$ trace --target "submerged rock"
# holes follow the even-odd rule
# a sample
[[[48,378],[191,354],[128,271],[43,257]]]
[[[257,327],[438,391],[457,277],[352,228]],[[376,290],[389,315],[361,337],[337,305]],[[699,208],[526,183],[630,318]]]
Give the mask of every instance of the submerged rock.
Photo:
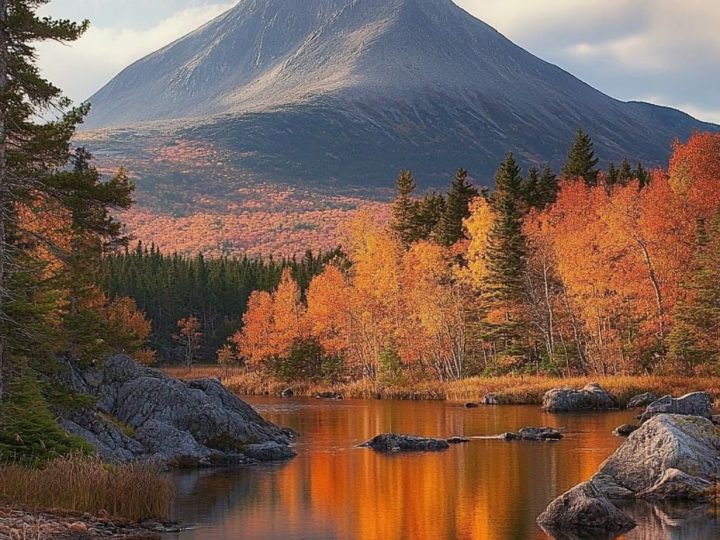
[[[368,447],[380,452],[431,451],[447,450],[450,446],[447,440],[389,433],[378,435],[359,446]]]
[[[567,388],[559,388],[548,391],[544,396],[542,406],[544,410],[551,412],[572,412],[596,410],[608,410],[618,408],[618,404],[614,397],[612,396],[597,383],[588,383],[585,387],[580,390],[576,390]]]
[[[465,408],[477,408],[481,405],[480,404],[473,402],[466,402],[464,405]]]
[[[542,441],[559,440],[563,438],[563,435],[561,431],[554,428],[545,427],[539,428],[529,427],[525,427],[516,432],[507,432],[500,437],[507,441],[515,441],[519,440],[524,441]]]
[[[640,422],[645,422],[654,416],[660,414],[669,414],[697,416],[712,419],[712,400],[709,394],[705,392],[694,392],[678,398],[667,395],[651,403],[640,417]]]
[[[630,399],[627,404],[627,408],[639,408],[646,407],[653,402],[657,400],[657,396],[653,393],[647,392],[635,396]]]
[[[470,439],[466,437],[456,436],[455,437],[451,437],[446,440],[449,444],[460,444],[467,443],[471,440]]]
[[[60,422],[67,431],[82,437],[98,449],[103,458],[117,462],[125,462],[137,459],[152,459],[169,466],[204,466],[216,464],[242,463],[260,460],[249,448],[259,443],[273,443],[285,448],[272,454],[278,459],[285,459],[295,454],[289,447],[294,434],[263,419],[248,405],[226,389],[218,380],[212,379],[185,382],[173,379],[158,370],[139,366],[128,356],[116,356],[106,360],[102,365],[83,370],[68,364],[69,371],[65,376],[65,381],[73,390],[97,397],[97,408],[67,414]]]
[[[315,395],[315,398],[319,399],[334,400],[343,400],[343,396],[336,392],[328,391],[326,392],[322,392]]]
[[[627,437],[639,428],[639,426],[632,424],[624,424],[617,427],[613,432],[614,435],[620,437]]]
[[[294,390],[291,388],[289,387],[285,389],[280,393],[280,396],[286,398],[290,398],[294,396]]]
[[[561,538],[579,537],[583,538],[602,537],[608,538],[630,530],[636,526],[635,522],[618,509],[608,498],[603,495],[589,482],[584,482],[576,486],[555,499],[537,519],[538,524],[548,533]]]

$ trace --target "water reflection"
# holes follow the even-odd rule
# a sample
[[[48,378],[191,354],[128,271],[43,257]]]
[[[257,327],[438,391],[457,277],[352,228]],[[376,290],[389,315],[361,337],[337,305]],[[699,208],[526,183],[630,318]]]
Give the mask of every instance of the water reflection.
[[[297,445],[298,457],[286,464],[207,471],[177,473],[174,477],[178,495],[174,510],[176,519],[199,528],[178,535],[183,540],[240,538],[249,539],[400,539],[449,538],[487,540],[541,539],[548,538],[535,524],[535,518],[555,496],[590,476],[621,441],[611,435],[612,429],[633,416],[622,412],[592,415],[548,415],[533,407],[490,407],[469,410],[446,403],[421,402],[284,400],[272,398],[249,399],[265,417],[302,433]],[[564,427],[567,437],[559,443],[525,443],[494,440],[475,440],[440,453],[384,456],[355,446],[378,433],[392,431],[431,436],[484,436],[514,430],[527,425]],[[641,526],[624,537],[628,539],[697,538],[719,538],[718,522],[708,517],[706,510],[679,515],[677,510],[660,510],[648,505],[635,505],[628,510]]]

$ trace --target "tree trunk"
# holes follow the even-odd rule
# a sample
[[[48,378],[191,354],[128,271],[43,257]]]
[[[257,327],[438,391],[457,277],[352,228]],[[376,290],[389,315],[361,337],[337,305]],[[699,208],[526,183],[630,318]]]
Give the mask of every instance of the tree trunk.
[[[646,245],[642,239],[638,237],[636,240],[642,252],[645,264],[647,268],[649,277],[655,294],[658,322],[659,338],[664,348],[665,333],[664,316],[664,310],[663,299],[659,282]]]
[[[7,279],[6,275],[8,258],[7,233],[6,229],[9,210],[9,196],[6,148],[7,142],[7,99],[4,95],[8,85],[8,51],[7,18],[7,0],[0,0],[0,95],[3,99],[0,103],[0,320],[6,320]],[[0,333],[0,401],[3,400],[7,350],[6,337],[4,333]]]

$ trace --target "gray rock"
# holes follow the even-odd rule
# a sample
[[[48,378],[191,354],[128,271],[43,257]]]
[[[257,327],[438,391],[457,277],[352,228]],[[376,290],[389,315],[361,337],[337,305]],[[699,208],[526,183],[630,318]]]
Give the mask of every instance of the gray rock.
[[[678,469],[671,468],[666,470],[661,478],[652,487],[637,494],[638,498],[657,500],[669,499],[676,500],[705,501],[709,499],[711,495],[711,490],[714,484],[705,479],[690,475]]]
[[[282,391],[280,395],[285,398],[289,398],[294,396],[294,391],[292,388],[288,387]]]
[[[559,440],[563,438],[563,435],[561,431],[554,428],[545,427],[539,428],[529,427],[525,427],[516,432],[512,432],[506,433],[501,436],[505,441],[515,441],[519,440],[524,441],[542,441]]]
[[[591,382],[586,385],[583,389],[577,390],[566,388],[559,388],[550,390],[544,395],[542,408],[550,412],[570,412],[596,410],[606,410],[618,408],[618,404],[614,397],[602,388],[599,384]]]
[[[538,524],[551,535],[562,538],[575,537],[589,538],[596,537],[602,537],[609,538],[635,528],[635,522],[618,509],[608,498],[603,495],[589,482],[583,482],[555,499],[537,519]]]
[[[466,408],[478,408],[480,405],[478,403],[472,402],[466,402],[464,406]]]
[[[676,469],[691,477],[695,477],[712,482],[717,479],[720,468],[720,428],[704,417],[661,414],[651,418],[629,437],[601,466],[591,481],[602,493],[610,497],[617,497],[619,493],[634,496],[650,493],[652,488],[662,482],[668,469]],[[674,476],[673,480],[675,484],[683,478]],[[682,491],[675,487],[677,494]]]
[[[449,444],[462,444],[467,443],[471,440],[470,439],[466,437],[456,436],[455,437],[451,437],[446,440]]]
[[[295,456],[296,454],[292,449],[285,445],[272,441],[263,443],[248,445],[244,451],[244,454],[248,457],[257,461],[263,462],[287,460]]]
[[[395,452],[418,451],[437,451],[449,449],[449,444],[446,440],[396,434],[391,434],[378,435],[359,446],[371,448],[380,452]]]
[[[97,410],[74,413],[60,422],[69,431],[79,435],[95,446],[106,459],[123,462],[135,459],[156,459],[168,465],[197,466],[225,463],[242,463],[254,460],[244,452],[252,445],[271,442],[287,448],[294,434],[263,419],[247,404],[223,387],[219,380],[211,379],[185,382],[170,378],[159,370],[138,366],[127,356],[113,356],[100,365],[83,371],[70,364],[63,380],[77,391],[95,396],[97,400]],[[277,455],[279,459],[285,459],[292,450],[265,452],[262,456]],[[125,434],[118,426],[125,427],[134,434]],[[114,420],[108,423],[101,415]]]
[[[500,404],[500,400],[498,396],[496,394],[492,393],[488,393],[482,398],[481,403],[484,405],[498,405]]]
[[[639,426],[632,424],[624,424],[617,427],[613,432],[614,435],[620,437],[627,437],[639,428]]]
[[[640,422],[645,422],[654,416],[660,414],[669,414],[698,416],[710,419],[712,418],[712,400],[709,394],[705,392],[694,392],[678,398],[672,398],[669,394],[651,403],[640,417]]]
[[[647,392],[635,396],[630,399],[627,404],[627,408],[639,408],[646,407],[653,402],[657,400],[657,396],[653,393]]]
[[[343,400],[343,396],[339,393],[330,391],[325,391],[327,392],[322,392],[315,395],[315,398],[319,399],[334,400]]]

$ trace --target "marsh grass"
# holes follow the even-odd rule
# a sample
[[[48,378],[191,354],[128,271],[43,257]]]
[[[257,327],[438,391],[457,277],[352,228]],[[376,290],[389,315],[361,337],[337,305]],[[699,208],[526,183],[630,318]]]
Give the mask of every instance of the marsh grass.
[[[0,465],[0,502],[31,509],[50,509],[99,515],[106,514],[110,517],[136,521],[152,518],[167,518],[172,496],[172,487],[157,467],[149,464],[128,464],[112,466],[106,464],[98,457],[88,457],[78,454],[49,460],[42,468],[30,468],[20,464]]]
[[[341,384],[318,384],[305,381],[290,383],[263,377],[256,373],[246,373],[240,369],[232,370],[226,374],[224,369],[212,366],[205,366],[188,371],[181,369],[165,369],[171,376],[186,379],[214,377],[221,379],[225,385],[239,395],[278,395],[289,386],[297,396],[313,396],[322,392],[337,392],[348,398],[371,399],[409,399],[446,400],[459,402],[478,401],[488,393],[495,393],[502,404],[541,404],[544,392],[557,387],[581,388],[590,381],[597,382],[612,394],[624,405],[632,397],[643,392],[653,392],[659,396],[667,394],[677,396],[696,391],[707,391],[716,399],[720,397],[720,377],[640,376],[624,376],[559,378],[536,376],[477,377],[448,382],[423,381],[399,386],[384,384],[364,379]]]

